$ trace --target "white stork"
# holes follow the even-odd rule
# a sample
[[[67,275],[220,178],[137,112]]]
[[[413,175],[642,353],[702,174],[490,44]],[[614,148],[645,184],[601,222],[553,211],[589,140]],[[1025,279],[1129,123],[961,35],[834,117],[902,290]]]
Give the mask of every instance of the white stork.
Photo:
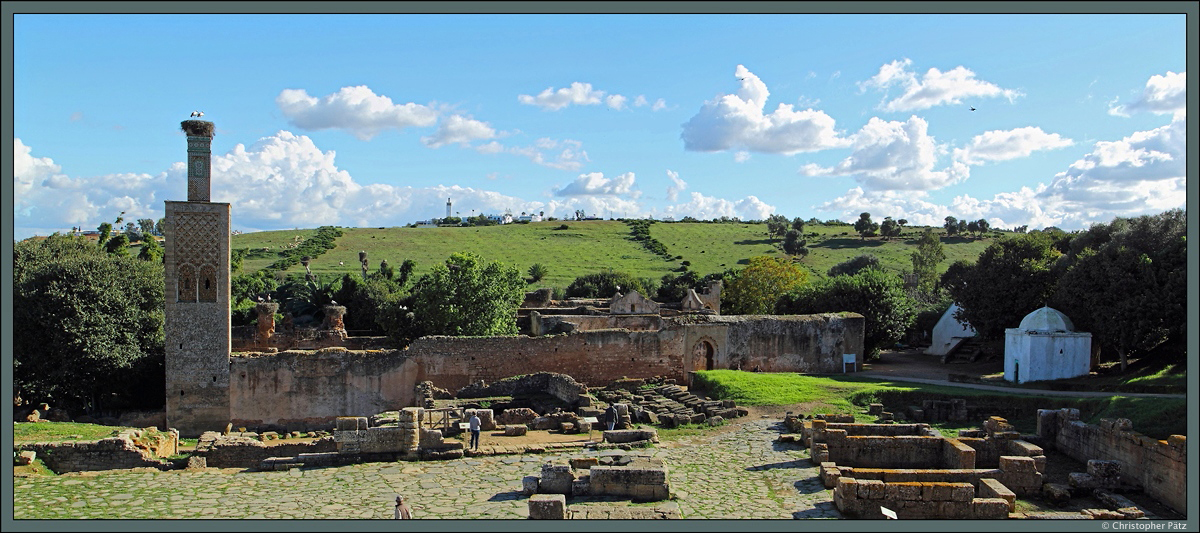
[[[190,116],[193,117],[201,117],[205,114],[201,111],[196,110],[192,112]]]

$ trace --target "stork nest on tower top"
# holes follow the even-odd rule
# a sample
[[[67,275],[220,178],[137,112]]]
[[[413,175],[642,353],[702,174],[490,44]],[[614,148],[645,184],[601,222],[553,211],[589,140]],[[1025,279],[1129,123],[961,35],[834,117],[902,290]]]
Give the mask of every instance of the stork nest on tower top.
[[[198,136],[213,137],[215,133],[215,127],[213,122],[198,120],[186,120],[181,122],[181,129],[189,136]]]

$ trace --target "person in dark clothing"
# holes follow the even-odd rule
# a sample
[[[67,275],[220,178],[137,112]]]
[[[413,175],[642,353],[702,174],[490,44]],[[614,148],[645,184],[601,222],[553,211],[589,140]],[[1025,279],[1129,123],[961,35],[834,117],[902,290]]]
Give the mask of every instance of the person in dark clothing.
[[[610,404],[608,408],[606,409],[605,414],[608,430],[614,430],[617,422],[617,411],[615,408],[615,406]]]

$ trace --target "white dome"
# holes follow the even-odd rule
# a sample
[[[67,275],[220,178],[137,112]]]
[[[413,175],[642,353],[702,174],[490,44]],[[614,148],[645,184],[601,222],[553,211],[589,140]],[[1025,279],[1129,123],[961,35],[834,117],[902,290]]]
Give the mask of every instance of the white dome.
[[[1025,316],[1022,320],[1018,329],[1023,331],[1056,332],[1060,331],[1069,332],[1074,331],[1074,326],[1070,319],[1062,313],[1050,307],[1044,307],[1036,310]]]

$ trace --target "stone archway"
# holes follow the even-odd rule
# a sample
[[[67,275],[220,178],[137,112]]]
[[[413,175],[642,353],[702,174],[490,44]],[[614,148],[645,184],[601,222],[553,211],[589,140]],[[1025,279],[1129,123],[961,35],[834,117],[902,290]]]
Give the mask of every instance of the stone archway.
[[[695,344],[692,349],[693,361],[693,366],[695,370],[713,370],[715,367],[715,348],[712,342],[707,339],[702,339]]]

